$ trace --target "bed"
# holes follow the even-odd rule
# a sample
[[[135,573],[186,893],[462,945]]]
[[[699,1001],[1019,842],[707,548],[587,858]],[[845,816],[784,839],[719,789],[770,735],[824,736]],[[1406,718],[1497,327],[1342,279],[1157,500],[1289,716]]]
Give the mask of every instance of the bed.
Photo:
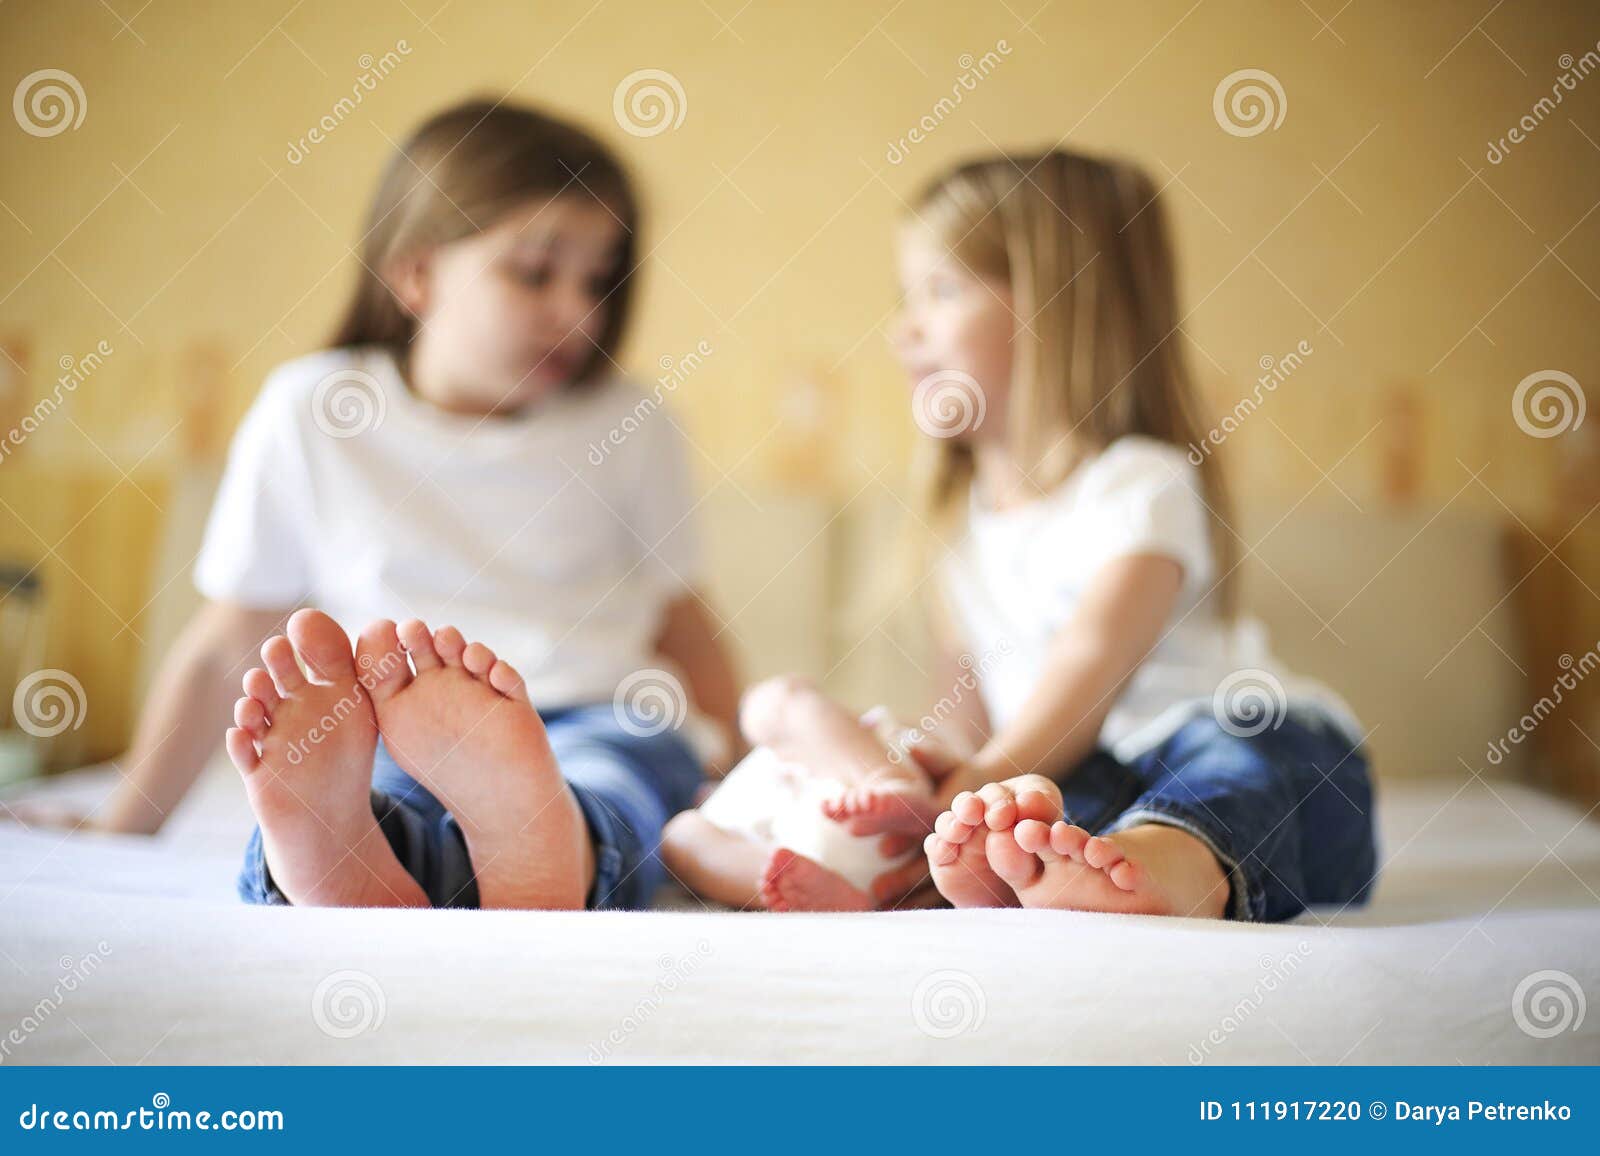
[[[789,916],[707,910],[686,895],[668,893],[652,913],[517,913],[249,909],[232,899],[231,882],[249,820],[236,779],[222,766],[207,775],[158,839],[64,836],[0,825],[0,1060],[10,1063],[752,1063],[1561,1064],[1600,1061],[1600,1011],[1588,1015],[1587,1000],[1600,994],[1600,827],[1569,805],[1514,784],[1482,779],[1401,782],[1384,788],[1380,808],[1386,872],[1368,909],[1311,913],[1292,925],[1256,926],[1075,913],[998,911]],[[87,798],[107,788],[103,773],[65,778],[54,790]]]

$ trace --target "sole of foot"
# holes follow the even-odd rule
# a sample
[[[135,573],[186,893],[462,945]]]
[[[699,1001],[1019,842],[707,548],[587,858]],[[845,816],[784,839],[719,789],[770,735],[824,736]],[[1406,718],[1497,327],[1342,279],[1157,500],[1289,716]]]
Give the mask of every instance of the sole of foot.
[[[374,705],[378,730],[395,761],[452,812],[465,837],[483,908],[570,910],[584,908],[594,875],[594,856],[586,821],[553,756],[543,724],[530,703],[520,675],[481,643],[468,644],[453,626],[432,632],[420,621],[374,623],[361,633],[355,652]]]
[[[1012,831],[995,833],[988,845],[989,862],[999,877],[1011,887],[1024,907],[1065,909],[1217,919],[1224,916],[1230,888],[1219,862],[1204,843],[1179,828],[1160,824],[1142,824],[1105,836],[1091,836],[1082,828],[1063,822],[1048,824],[1029,820],[1018,823]]]
[[[235,703],[235,726],[226,733],[226,748],[245,785],[247,796],[260,826],[266,859],[274,881],[291,903],[300,906],[428,906],[425,895],[396,859],[372,812],[370,787],[377,730],[373,707],[360,682],[348,638],[334,621],[318,611],[300,610],[289,619],[286,636],[271,637],[260,650],[264,668],[250,669],[243,678],[244,695]]]
[[[870,897],[843,878],[812,860],[781,846],[774,851],[763,872],[759,892],[763,905],[772,912],[825,912],[870,911],[874,906]]]
[[[935,820],[934,832],[923,842],[933,880],[940,894],[956,908],[1020,906],[1018,896],[989,863],[988,848],[991,838],[1023,820],[1050,822],[1061,818],[1062,804],[1058,790],[1043,781],[999,794],[986,786],[981,793],[963,792],[953,799],[950,808]]]

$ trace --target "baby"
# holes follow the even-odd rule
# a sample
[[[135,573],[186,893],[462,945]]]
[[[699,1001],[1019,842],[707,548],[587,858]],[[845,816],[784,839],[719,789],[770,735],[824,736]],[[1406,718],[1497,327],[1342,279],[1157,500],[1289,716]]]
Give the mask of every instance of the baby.
[[[871,881],[921,853],[920,840],[942,808],[935,800],[932,780],[918,758],[950,763],[952,755],[932,748],[930,740],[893,722],[885,708],[875,708],[858,719],[801,678],[779,677],[757,685],[743,698],[740,728],[754,747],[697,810],[680,813],[665,829],[661,854],[669,870],[697,895],[735,907],[761,906],[773,911],[862,911],[872,909]],[[891,858],[880,851],[884,833],[916,836],[905,853]]]

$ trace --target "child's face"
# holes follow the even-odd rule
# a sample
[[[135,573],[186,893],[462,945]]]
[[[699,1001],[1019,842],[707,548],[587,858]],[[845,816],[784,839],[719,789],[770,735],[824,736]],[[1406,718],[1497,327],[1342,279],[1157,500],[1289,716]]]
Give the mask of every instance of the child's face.
[[[516,210],[486,230],[433,249],[420,258],[396,290],[420,322],[412,353],[416,375],[431,378],[421,390],[446,407],[483,412],[505,412],[525,406],[569,383],[596,355],[595,343],[605,326],[609,305],[604,298],[613,279],[623,237],[622,225],[605,206],[578,197],[558,197]]]
[[[913,225],[902,231],[898,245],[898,265],[904,300],[890,338],[913,386],[939,371],[956,371],[974,379],[983,393],[983,419],[976,426],[957,435],[964,437],[994,435],[1005,429],[1004,411],[1011,376],[1014,321],[1010,288],[1004,281],[976,276],[924,229]]]

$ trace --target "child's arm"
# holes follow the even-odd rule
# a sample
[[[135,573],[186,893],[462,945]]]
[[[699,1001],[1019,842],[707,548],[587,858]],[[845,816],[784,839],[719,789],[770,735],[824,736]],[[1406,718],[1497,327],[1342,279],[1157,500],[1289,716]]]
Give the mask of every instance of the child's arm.
[[[240,669],[249,665],[264,637],[282,622],[285,611],[251,609],[230,603],[206,602],[187,625],[160,668],[138,722],[131,748],[115,761],[124,778],[103,806],[89,816],[17,805],[19,819],[120,833],[154,834],[193,784],[231,723],[230,707],[239,696]]]
[[[1011,723],[993,736],[961,770],[942,783],[941,797],[947,800],[959,792],[1032,772],[1059,780],[1094,750],[1103,722],[1128,681],[1161,638],[1182,585],[1183,566],[1166,555],[1132,554],[1109,561],[1091,581],[1070,621],[1057,634],[1037,685]]]
[[[704,600],[696,593],[687,593],[668,604],[655,645],[656,651],[682,671],[688,682],[687,690],[697,710],[718,726],[726,737],[728,756],[725,764],[710,769],[717,774],[723,773],[745,753],[738,725],[740,687],[737,674],[726,650],[716,637],[716,630]]]

